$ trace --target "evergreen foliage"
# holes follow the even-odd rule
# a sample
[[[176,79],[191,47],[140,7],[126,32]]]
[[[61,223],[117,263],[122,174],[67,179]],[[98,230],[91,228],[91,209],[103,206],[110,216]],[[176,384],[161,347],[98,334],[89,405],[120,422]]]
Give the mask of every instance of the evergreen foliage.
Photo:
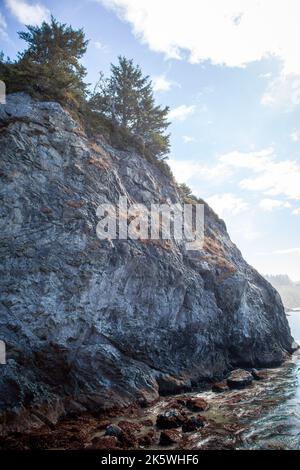
[[[204,202],[203,199],[196,197],[192,192],[192,191],[186,183],[180,183],[182,184],[178,184],[178,188],[182,196],[185,203],[189,203],[191,204],[198,203],[202,203]]]
[[[90,105],[92,109],[108,118],[113,122],[115,126],[127,131],[134,139],[152,155],[159,157],[169,152],[169,136],[165,132],[169,125],[167,119],[169,107],[162,108],[156,105],[153,94],[152,84],[148,76],[143,76],[142,72],[139,66],[134,66],[133,61],[121,56],[117,65],[111,65],[111,76],[107,79],[101,74],[100,79],[90,100]]]
[[[101,74],[93,93],[88,93],[88,86],[85,82],[86,70],[80,62],[87,49],[88,42],[82,29],[76,30],[70,26],[58,22],[55,18],[51,17],[50,23],[44,22],[39,26],[26,26],[26,30],[19,33],[19,37],[25,41],[27,46],[23,52],[19,53],[16,60],[12,61],[0,52],[0,79],[5,82],[7,93],[22,91],[28,93],[35,98],[48,101],[57,101],[79,119],[90,134],[102,133],[115,145],[123,149],[135,149],[146,158],[160,167],[165,174],[172,176],[171,171],[165,160],[170,144],[170,137],[166,132],[169,125],[168,119],[169,107],[160,107],[155,102],[152,85],[148,76],[144,76],[139,66],[134,65],[133,61],[120,56],[117,65],[111,65],[111,74],[108,79]]]
[[[6,83],[8,93],[19,91],[24,91],[38,98],[57,101],[75,111],[79,110],[85,101],[87,86],[83,81],[87,70],[79,63],[86,50],[88,43],[82,30],[75,30],[70,26],[61,24],[52,17],[50,23],[43,22],[41,26],[26,26],[27,30],[19,33],[19,37],[27,43],[27,49],[23,52],[18,54],[18,59],[13,62],[8,59],[0,58],[0,78]]]

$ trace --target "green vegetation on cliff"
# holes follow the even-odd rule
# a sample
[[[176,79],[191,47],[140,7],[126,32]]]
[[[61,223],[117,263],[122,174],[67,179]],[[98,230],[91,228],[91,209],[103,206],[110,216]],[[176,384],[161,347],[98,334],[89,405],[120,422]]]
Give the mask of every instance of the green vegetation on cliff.
[[[86,70],[80,62],[86,51],[88,42],[82,29],[76,30],[66,24],[62,24],[52,17],[49,23],[43,22],[41,26],[27,26],[25,31],[19,33],[19,37],[27,43],[27,48],[18,54],[16,61],[5,58],[3,53],[0,54],[0,79],[5,82],[8,93],[23,91],[40,100],[58,102],[80,120],[89,134],[103,133],[115,146],[124,149],[135,149],[146,158],[161,167],[164,172],[170,175],[170,170],[164,160],[169,151],[169,136],[166,132],[169,123],[167,119],[169,108],[158,106],[155,102],[151,80],[142,74],[140,67],[124,57],[120,57],[116,65],[111,64],[111,75],[106,79],[102,74],[93,92],[89,92],[89,85],[85,82]]]

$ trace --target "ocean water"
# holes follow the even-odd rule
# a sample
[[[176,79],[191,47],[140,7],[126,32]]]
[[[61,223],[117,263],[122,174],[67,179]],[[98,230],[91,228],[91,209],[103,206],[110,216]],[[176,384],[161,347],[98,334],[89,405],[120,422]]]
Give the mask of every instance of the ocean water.
[[[261,405],[263,406],[273,400],[275,404],[269,411],[258,418],[251,420],[249,431],[243,434],[243,443],[240,448],[255,449],[269,449],[300,450],[300,355],[296,355],[291,361],[281,368],[274,377],[273,382],[265,391],[261,397]],[[293,337],[300,345],[300,312],[288,312],[288,319]]]
[[[207,420],[208,425],[187,437],[180,443],[181,448],[190,449],[218,449],[285,450],[300,450],[300,355],[295,354],[281,366],[267,370],[267,379],[259,381],[254,381],[252,386],[242,390],[230,390],[219,394],[211,391],[201,392],[193,392],[191,396],[199,396],[207,400],[210,406],[208,410],[203,413]],[[290,312],[288,317],[293,337],[300,345],[300,312]],[[165,397],[146,412],[154,418],[172,402],[173,397]]]
[[[296,342],[298,342],[299,345],[300,343],[300,311],[298,312],[288,312],[288,319],[292,334]]]

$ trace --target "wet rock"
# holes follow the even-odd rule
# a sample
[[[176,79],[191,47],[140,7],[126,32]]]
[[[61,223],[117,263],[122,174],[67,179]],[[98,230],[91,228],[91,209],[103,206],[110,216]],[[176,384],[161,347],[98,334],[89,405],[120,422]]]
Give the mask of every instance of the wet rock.
[[[170,429],[168,430],[162,431],[160,435],[160,445],[165,446],[167,446],[175,444],[180,442],[182,438],[182,435],[180,431],[174,429]]]
[[[121,195],[133,203],[154,204],[178,204],[184,202],[178,188],[160,166],[152,163],[134,151],[124,151],[112,147],[101,137],[88,138],[69,114],[58,103],[40,102],[24,94],[7,95],[6,104],[0,106],[1,203],[0,208],[1,231],[0,291],[1,338],[14,353],[0,374],[0,434],[18,430],[27,430],[38,424],[31,407],[42,405],[47,409],[55,407],[58,420],[66,413],[64,403],[71,398],[93,413],[134,403],[143,398],[144,405],[157,399],[160,394],[176,393],[190,387],[190,379],[207,380],[229,369],[230,364],[247,363],[251,367],[262,367],[281,362],[293,344],[280,296],[243,258],[240,252],[230,239],[224,222],[205,204],[205,243],[201,253],[186,249],[185,240],[99,240],[96,234],[97,208],[101,203],[117,205]],[[8,425],[9,412],[12,417]]]
[[[170,376],[171,375],[162,375],[157,378],[157,381],[159,389],[159,394],[162,396],[172,395],[175,394],[191,391],[191,381],[178,378]]]
[[[194,398],[190,398],[186,400],[186,405],[188,409],[194,412],[202,411],[206,411],[209,407],[209,405],[207,401],[202,398],[198,398],[196,397]]]
[[[205,421],[206,421],[205,418],[204,418],[200,416],[193,416],[189,418],[188,418],[182,427],[182,430],[184,433],[193,432],[200,428],[204,427]]]
[[[224,424],[223,428],[230,433],[233,433],[234,435],[238,435],[242,433],[245,429],[246,428],[242,427],[239,423],[233,423],[229,424]]]
[[[97,425],[96,429],[99,430],[104,430],[108,428],[106,427],[109,427],[111,423],[111,421],[109,420],[105,420],[101,422]]]
[[[230,388],[237,389],[241,389],[246,387],[252,384],[253,380],[253,377],[251,373],[245,370],[241,369],[235,369],[235,370],[231,372],[230,376],[227,379],[227,383]]]
[[[218,437],[212,437],[211,439],[207,440],[207,442],[202,445],[201,446],[201,450],[210,450],[214,451],[231,450],[235,450],[235,444],[233,440],[228,442],[224,440],[224,436],[219,436],[221,437],[216,436]],[[199,447],[194,447],[196,448],[192,450],[199,450]]]
[[[141,430],[142,426],[140,423],[136,422],[129,421],[123,420],[118,423],[118,427],[120,427],[123,432],[127,432],[134,433],[138,432]]]
[[[177,428],[182,426],[186,419],[185,415],[179,411],[175,409],[170,409],[172,410],[168,410],[161,414],[157,416],[157,426],[162,429],[168,429]]]
[[[152,429],[147,433],[139,438],[138,441],[139,445],[143,447],[146,447],[157,444],[158,443],[159,435],[156,431]]]
[[[95,437],[92,441],[90,445],[86,447],[89,450],[108,450],[120,448],[120,443],[116,436],[103,436],[101,437]]]
[[[123,435],[123,430],[119,426],[112,424],[108,426],[107,426],[105,434],[107,436],[111,436],[119,438]]]
[[[74,400],[70,400],[70,401],[67,405],[67,411],[68,415],[75,415],[75,416],[83,413],[87,411],[86,408],[79,403]]]
[[[268,378],[268,374],[267,371],[263,370],[252,369],[251,373],[254,379],[257,380],[266,380]]]
[[[108,436],[116,437],[120,443],[121,447],[126,449],[129,448],[136,448],[138,443],[136,433],[140,428],[139,424],[132,423],[128,421],[123,421],[118,425],[110,424],[106,429],[105,435]]]
[[[229,390],[229,388],[226,380],[225,380],[218,382],[214,383],[212,387],[212,391],[216,392],[217,393],[221,393]]]
[[[125,431],[123,431],[123,432],[119,439],[121,443],[122,448],[127,449],[134,449],[138,447],[138,440],[137,436],[135,432]]]
[[[172,400],[172,403],[176,404],[180,406],[186,406],[187,401],[191,398],[188,396],[186,396],[182,395],[182,396],[175,398],[177,399]]]
[[[180,412],[183,412],[186,405],[186,400],[185,400],[176,399],[169,402],[166,407],[167,410],[176,410]]]

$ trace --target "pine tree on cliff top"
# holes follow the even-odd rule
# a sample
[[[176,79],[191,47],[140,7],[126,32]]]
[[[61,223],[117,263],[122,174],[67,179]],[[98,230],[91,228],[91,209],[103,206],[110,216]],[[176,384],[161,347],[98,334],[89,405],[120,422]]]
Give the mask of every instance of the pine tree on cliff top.
[[[159,156],[168,152],[169,148],[169,136],[164,133],[169,125],[167,119],[169,107],[162,108],[156,105],[154,100],[152,84],[148,76],[143,76],[142,72],[139,66],[134,66],[133,61],[121,56],[117,65],[111,65],[111,75],[107,80],[101,75],[98,85],[91,99],[90,104],[92,108],[112,120],[114,124],[130,132],[131,135],[142,140],[144,146],[150,151],[153,156]]]
[[[85,38],[83,30],[75,30],[70,26],[60,23],[52,17],[50,23],[43,22],[41,26],[26,26],[27,30],[19,33],[19,37],[27,42],[27,49],[18,55],[18,59],[14,62],[1,60],[0,67],[0,74],[7,86],[8,92],[25,91],[34,96],[57,101],[76,110],[85,100],[87,86],[83,81],[86,74],[85,68],[80,64],[80,60],[86,51],[88,42]]]

